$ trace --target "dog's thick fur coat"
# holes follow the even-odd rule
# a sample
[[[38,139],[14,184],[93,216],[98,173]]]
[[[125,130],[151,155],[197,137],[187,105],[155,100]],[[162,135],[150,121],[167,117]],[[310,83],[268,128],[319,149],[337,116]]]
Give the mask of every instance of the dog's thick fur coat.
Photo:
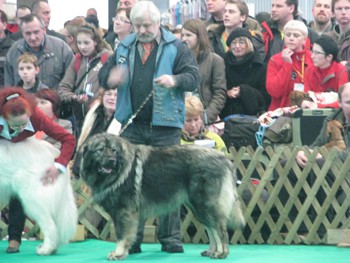
[[[344,151],[346,149],[346,145],[344,140],[343,133],[344,128],[342,124],[339,121],[335,120],[330,120],[327,124],[326,132],[329,137],[329,142],[324,146],[329,150],[330,150],[335,147],[340,151]]]
[[[237,195],[235,171],[230,161],[219,151],[198,146],[153,147],[141,145],[134,145],[119,137],[108,134],[99,134],[87,139],[80,152],[82,159],[80,172],[82,177],[91,188],[96,202],[103,206],[106,211],[111,215],[117,230],[117,249],[107,257],[111,260],[118,260],[127,257],[128,251],[136,237],[139,218],[146,219],[150,217],[169,212],[185,204],[190,208],[195,216],[206,228],[210,241],[210,248],[201,255],[216,258],[225,258],[229,252],[229,243],[227,229],[228,224],[232,227],[243,227],[245,222]]]
[[[49,255],[55,253],[60,245],[67,244],[75,232],[77,221],[77,210],[72,188],[70,182],[70,177],[68,168],[66,174],[60,174],[54,184],[50,185],[44,186],[41,180],[48,168],[54,164],[54,158],[58,155],[59,151],[44,141],[39,141],[34,138],[29,138],[21,142],[15,143],[0,139],[0,208],[7,204],[12,196],[17,196],[21,202],[27,216],[35,221],[39,226],[44,235],[44,241],[37,249],[37,254],[42,255]]]

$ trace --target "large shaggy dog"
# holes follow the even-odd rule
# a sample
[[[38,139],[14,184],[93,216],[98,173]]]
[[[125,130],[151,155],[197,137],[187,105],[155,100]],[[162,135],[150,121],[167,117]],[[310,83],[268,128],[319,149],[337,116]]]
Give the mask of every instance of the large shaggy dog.
[[[210,248],[202,253],[203,256],[208,256],[212,258],[225,258],[229,252],[227,227],[229,222],[231,227],[243,227],[245,223],[237,194],[235,172],[230,161],[219,151],[198,146],[177,146],[160,148],[141,145],[135,145],[117,136],[108,134],[98,134],[87,140],[80,152],[82,159],[80,171],[82,177],[91,188],[96,202],[100,204],[111,216],[117,230],[117,248],[107,256],[111,260],[118,260],[127,257],[128,251],[136,237],[139,218],[146,219],[178,208],[182,203],[190,207],[195,216],[206,228],[210,241]]]
[[[41,180],[48,168],[53,165],[55,156],[60,152],[44,141],[39,141],[33,138],[29,138],[21,142],[15,143],[0,139],[0,208],[7,204],[12,196],[16,196],[20,199],[27,216],[35,221],[39,226],[44,235],[44,241],[36,250],[37,254],[42,255],[47,255],[55,253],[60,245],[68,243],[75,232],[77,221],[77,210],[71,185],[69,171],[65,174],[59,176],[55,183],[50,185],[44,186]]]

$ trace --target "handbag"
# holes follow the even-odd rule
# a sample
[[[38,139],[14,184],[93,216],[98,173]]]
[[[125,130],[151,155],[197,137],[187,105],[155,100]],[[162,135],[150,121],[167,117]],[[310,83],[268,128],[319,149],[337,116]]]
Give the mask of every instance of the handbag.
[[[258,145],[257,144],[255,133],[259,130],[260,124],[259,120],[254,116],[247,115],[241,114],[234,114],[224,118],[225,125],[224,132],[222,138],[228,149],[232,146],[238,149],[243,146],[251,146],[255,149]]]
[[[291,117],[281,116],[279,116],[273,124],[267,129],[265,134],[265,138],[274,143],[288,143],[292,141],[292,121]]]

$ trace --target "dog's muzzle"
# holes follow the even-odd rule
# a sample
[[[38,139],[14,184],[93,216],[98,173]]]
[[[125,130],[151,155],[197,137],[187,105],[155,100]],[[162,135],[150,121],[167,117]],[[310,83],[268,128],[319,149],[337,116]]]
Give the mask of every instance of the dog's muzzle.
[[[116,157],[105,157],[103,160],[103,161],[98,168],[98,172],[102,174],[110,174],[116,166],[117,165],[117,161]]]

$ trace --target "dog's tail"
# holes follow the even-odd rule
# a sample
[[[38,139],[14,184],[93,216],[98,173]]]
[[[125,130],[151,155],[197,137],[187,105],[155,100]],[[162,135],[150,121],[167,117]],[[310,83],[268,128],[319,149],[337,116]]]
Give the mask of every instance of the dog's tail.
[[[229,209],[229,218],[228,227],[232,229],[242,229],[245,227],[246,223],[241,206],[241,204],[238,195],[236,183],[237,183],[236,176],[236,171],[232,166],[232,168],[229,175],[231,180],[229,181],[233,184],[230,184],[231,192],[232,192],[231,196],[230,200],[231,198]]]
[[[242,210],[240,202],[237,195],[235,202],[234,200],[233,205],[231,211],[229,226],[232,229],[242,229],[245,227],[246,223]]]
[[[56,207],[55,211],[56,215],[54,217],[58,232],[59,238],[59,244],[62,245],[69,243],[69,242],[75,233],[77,224],[78,215],[76,203],[71,184],[70,179],[70,174],[67,168],[67,173],[60,175],[66,177],[58,183],[63,183],[63,188],[60,196],[57,196],[57,199],[60,198],[58,207]]]

